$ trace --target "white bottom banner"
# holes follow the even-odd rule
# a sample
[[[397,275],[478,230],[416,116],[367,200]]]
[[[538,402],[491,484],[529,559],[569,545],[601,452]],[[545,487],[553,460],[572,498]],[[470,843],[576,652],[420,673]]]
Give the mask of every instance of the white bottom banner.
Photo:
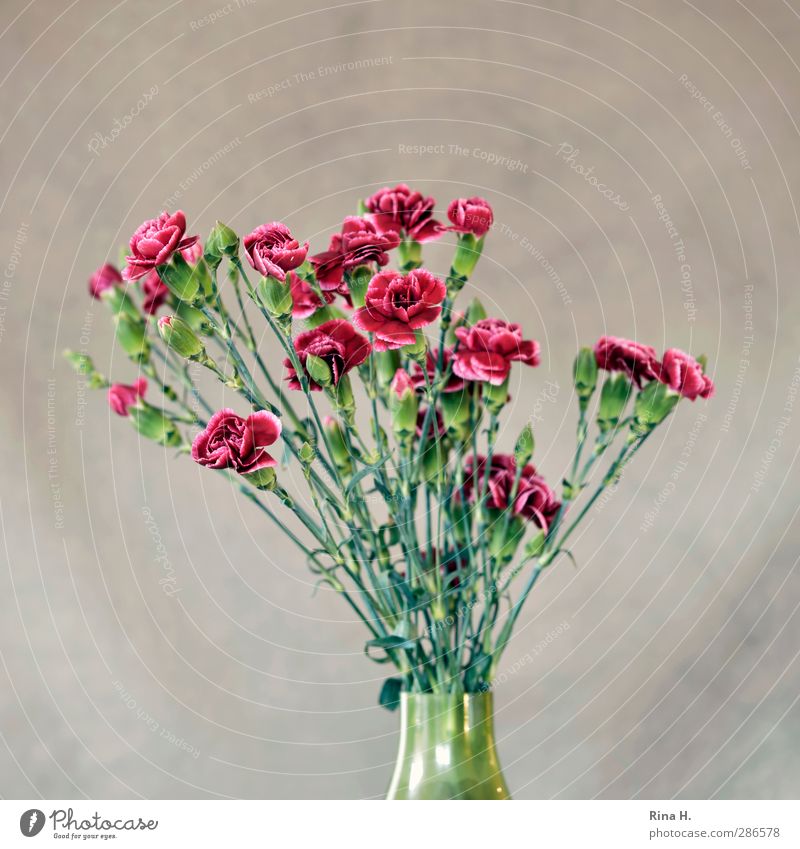
[[[213,846],[237,847],[336,846],[411,849],[464,839],[467,845],[514,846],[606,847],[639,849],[646,846],[777,847],[800,848],[800,802],[788,801],[521,801],[502,806],[479,803],[402,803],[322,801],[166,801],[162,800],[0,801],[0,847],[41,844],[112,841],[114,846],[168,847]]]

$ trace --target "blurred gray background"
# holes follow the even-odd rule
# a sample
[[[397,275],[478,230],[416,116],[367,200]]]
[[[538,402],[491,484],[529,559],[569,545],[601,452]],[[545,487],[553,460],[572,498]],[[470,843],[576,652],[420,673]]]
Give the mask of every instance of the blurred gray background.
[[[83,390],[59,355],[65,346],[92,351],[101,370],[127,382],[135,371],[114,343],[104,307],[87,296],[86,279],[96,266],[117,254],[137,225],[166,206],[185,209],[192,233],[206,234],[218,217],[241,232],[279,218],[319,250],[358,200],[382,186],[405,180],[439,200],[480,193],[494,205],[497,221],[474,283],[493,313],[520,321],[543,348],[541,368],[514,371],[514,402],[501,439],[508,449],[526,418],[536,416],[538,466],[555,483],[571,453],[576,410],[569,379],[574,350],[607,332],[707,354],[718,391],[712,402],[685,403],[596,509],[573,549],[579,567],[561,561],[538,586],[507,653],[496,697],[500,753],[515,797],[795,797],[800,793],[798,677],[800,647],[797,460],[800,432],[798,336],[800,3],[771,0],[476,2],[200,2],[4,0],[0,56],[2,157],[0,355],[2,374],[0,634],[0,793],[7,797],[378,797],[385,792],[397,744],[397,718],[375,706],[383,670],[362,655],[364,634],[339,597],[319,591],[295,552],[218,478],[138,438],[126,422],[111,415],[103,395]],[[453,242],[429,251],[433,269],[445,272]]]

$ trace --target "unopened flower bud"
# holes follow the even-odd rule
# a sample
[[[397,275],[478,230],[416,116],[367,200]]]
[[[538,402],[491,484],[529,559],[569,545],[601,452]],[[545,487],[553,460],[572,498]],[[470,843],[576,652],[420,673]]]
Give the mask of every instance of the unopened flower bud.
[[[353,304],[357,308],[364,307],[366,294],[369,283],[373,275],[372,269],[367,266],[362,265],[355,268],[348,278],[348,287]]]
[[[349,451],[347,447],[341,427],[338,421],[332,417],[329,416],[324,419],[323,423],[333,459],[339,471],[348,474],[352,472],[352,463]]]
[[[469,437],[470,399],[466,389],[461,389],[455,391],[442,393],[439,400],[442,412],[443,422],[449,435],[458,441],[463,441]]]
[[[526,530],[525,524],[519,516],[512,516],[506,527],[505,515],[501,512],[492,510],[491,514],[496,514],[491,529],[489,541],[489,551],[492,557],[499,563],[505,564],[512,560]]]
[[[103,375],[96,370],[92,358],[85,354],[76,352],[68,349],[63,352],[63,355],[77,373],[86,379],[88,387],[92,389],[102,388],[108,385],[108,382]]]
[[[392,423],[395,433],[399,436],[407,438],[411,437],[416,431],[419,400],[410,377],[404,369],[398,369],[392,381],[389,396],[389,405],[392,417]]]
[[[375,364],[376,374],[378,385],[385,389],[391,384],[400,365],[400,358],[399,351],[395,350],[390,350],[378,352],[373,350],[372,357]]]
[[[632,390],[631,382],[625,374],[620,374],[607,378],[602,388],[597,416],[597,424],[601,433],[605,433],[616,427],[627,404]]]
[[[183,358],[195,360],[200,359],[205,353],[205,346],[186,321],[176,316],[162,316],[158,321],[159,332],[166,345]]]
[[[313,381],[323,387],[331,385],[333,380],[333,376],[330,367],[326,361],[320,357],[308,353],[305,362],[305,366],[306,370]]]
[[[343,417],[348,424],[353,423],[355,411],[355,401],[349,375],[346,374],[341,377],[339,381],[335,386],[329,387],[329,393],[337,410]]]
[[[100,294],[100,298],[109,308],[114,316],[126,315],[132,320],[137,321],[141,319],[141,313],[131,299],[120,286],[105,288]]]
[[[184,302],[180,301],[176,308],[176,315],[188,324],[194,331],[203,335],[210,335],[213,329],[210,323],[202,311]]]
[[[177,446],[182,443],[182,439],[173,422],[160,410],[141,401],[139,405],[129,407],[128,412],[129,416],[136,429],[145,437],[166,446]]]
[[[534,451],[535,443],[531,425],[527,425],[520,434],[515,445],[514,455],[515,461],[518,466],[525,466],[530,460]]]
[[[478,298],[474,298],[469,305],[465,317],[465,321],[467,325],[471,326],[475,324],[479,321],[487,318],[487,314],[483,304]]]
[[[546,534],[545,531],[541,530],[525,545],[524,552],[525,559],[532,559],[537,557],[543,552]]]
[[[594,352],[589,348],[581,348],[575,360],[573,370],[575,386],[581,408],[585,411],[597,385],[598,368]]]
[[[130,358],[135,360],[148,359],[150,352],[150,346],[146,336],[146,326],[141,319],[134,320],[124,313],[118,315],[116,321],[116,338],[122,348]]]
[[[205,254],[210,260],[212,265],[218,265],[223,256],[236,257],[239,251],[239,238],[233,230],[222,222],[217,221],[208,238],[205,244]]]

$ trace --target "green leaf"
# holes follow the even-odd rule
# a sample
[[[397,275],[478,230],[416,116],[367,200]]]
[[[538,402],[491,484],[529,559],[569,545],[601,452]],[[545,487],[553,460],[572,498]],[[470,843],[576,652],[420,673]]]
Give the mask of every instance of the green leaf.
[[[394,711],[399,707],[400,701],[400,695],[402,691],[403,681],[399,678],[393,677],[385,680],[382,686],[379,697],[379,704],[383,707],[390,711]]]

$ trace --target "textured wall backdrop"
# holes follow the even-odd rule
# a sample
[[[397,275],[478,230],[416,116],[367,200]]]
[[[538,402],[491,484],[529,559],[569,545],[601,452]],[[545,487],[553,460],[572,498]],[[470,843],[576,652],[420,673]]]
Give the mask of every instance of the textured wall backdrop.
[[[562,561],[539,586],[505,658],[497,718],[502,760],[516,797],[795,797],[800,794],[798,681],[800,640],[798,553],[799,340],[800,4],[795,0],[456,2],[201,0],[197,2],[4,0],[0,56],[2,127],[0,362],[3,385],[0,512],[4,565],[0,572],[0,793],[12,797],[372,797],[385,792],[397,742],[397,718],[375,706],[382,669],[364,658],[362,631],[338,597],[319,591],[292,548],[215,477],[136,437],[98,395],[82,389],[59,355],[64,347],[90,348],[102,370],[127,381],[135,372],[114,343],[104,308],[86,296],[87,275],[164,205],[186,209],[191,232],[207,233],[217,217],[241,231],[281,218],[320,251],[344,214],[379,186],[405,180],[440,199],[479,193],[491,200],[498,220],[474,283],[493,312],[520,321],[544,350],[541,368],[515,372],[513,409],[500,440],[509,447],[524,420],[535,413],[539,466],[557,482],[572,448],[575,411],[569,377],[575,349],[607,332],[706,353],[719,391],[710,403],[685,404],[594,512],[574,551],[578,567]],[[452,246],[434,247],[431,261],[443,271]]]

